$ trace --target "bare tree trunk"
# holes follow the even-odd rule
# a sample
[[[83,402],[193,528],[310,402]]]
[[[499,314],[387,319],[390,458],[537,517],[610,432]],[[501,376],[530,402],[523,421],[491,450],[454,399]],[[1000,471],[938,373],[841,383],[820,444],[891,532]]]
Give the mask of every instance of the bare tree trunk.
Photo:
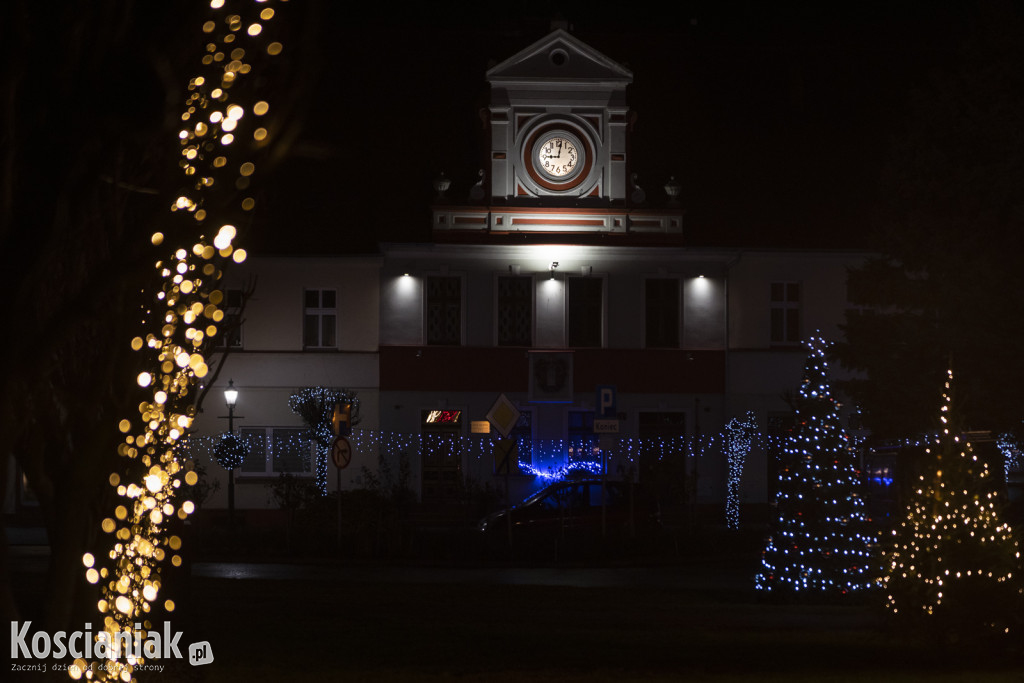
[[[5,525],[0,515],[0,613],[3,619],[14,621],[19,619],[19,613],[12,589],[12,578],[10,570],[10,554]]]

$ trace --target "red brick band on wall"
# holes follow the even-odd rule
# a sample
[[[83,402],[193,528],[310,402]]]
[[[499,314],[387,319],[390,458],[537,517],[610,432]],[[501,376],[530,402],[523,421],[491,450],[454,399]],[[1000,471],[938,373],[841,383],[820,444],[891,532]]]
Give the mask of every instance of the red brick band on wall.
[[[523,348],[415,346],[385,346],[380,348],[380,390],[385,391],[472,391],[527,392],[529,379],[528,349]],[[613,384],[622,393],[723,393],[725,389],[725,351],[630,349],[575,349],[573,361],[574,392],[590,394],[597,385]]]

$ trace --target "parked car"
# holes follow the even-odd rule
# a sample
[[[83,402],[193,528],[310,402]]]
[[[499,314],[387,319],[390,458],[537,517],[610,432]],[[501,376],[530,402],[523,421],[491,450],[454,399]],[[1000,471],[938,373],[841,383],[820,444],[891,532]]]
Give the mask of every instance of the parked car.
[[[479,521],[478,529],[492,547],[507,544],[509,539],[509,519],[511,523],[512,542],[531,544],[560,541],[577,542],[608,537],[619,539],[650,535],[661,528],[656,501],[643,486],[630,481],[614,480],[603,481],[598,476],[562,480],[545,487],[509,509],[498,511]]]

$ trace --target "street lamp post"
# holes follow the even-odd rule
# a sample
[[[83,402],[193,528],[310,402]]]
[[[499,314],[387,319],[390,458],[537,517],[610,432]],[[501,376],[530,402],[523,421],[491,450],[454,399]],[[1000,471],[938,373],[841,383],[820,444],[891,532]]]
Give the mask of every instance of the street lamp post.
[[[238,391],[233,384],[233,380],[229,379],[228,385],[224,392],[224,396],[228,411],[228,430],[229,434],[233,434],[233,428],[234,410],[238,395]],[[234,525],[234,468],[228,470],[229,474],[228,487],[229,527],[233,529]]]

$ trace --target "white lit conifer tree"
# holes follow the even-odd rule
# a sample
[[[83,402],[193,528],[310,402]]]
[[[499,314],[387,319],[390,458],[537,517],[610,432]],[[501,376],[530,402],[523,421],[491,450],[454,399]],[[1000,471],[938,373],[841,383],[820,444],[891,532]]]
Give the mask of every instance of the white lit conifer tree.
[[[303,419],[309,430],[309,437],[316,445],[316,455],[314,463],[314,478],[316,487],[322,496],[327,494],[327,464],[328,452],[335,438],[332,426],[332,417],[336,405],[350,404],[352,425],[358,423],[359,402],[355,392],[347,389],[338,389],[322,387],[309,387],[296,392],[289,397],[289,408]]]
[[[941,412],[941,431],[933,447],[927,449],[928,464],[907,504],[905,519],[893,532],[892,544],[886,553],[884,584],[889,608],[896,616],[925,619],[925,623],[946,636],[973,635],[1008,636],[1020,643],[1024,601],[1020,547],[1009,524],[1000,520],[1001,499],[987,465],[952,425],[952,371],[948,372]]]
[[[749,454],[757,428],[756,417],[752,411],[748,411],[742,419],[734,417],[726,425],[726,448],[728,468],[726,507],[726,524],[729,529],[739,529],[740,495],[740,484],[745,461]]]
[[[785,594],[829,598],[860,593],[874,586],[878,573],[870,548],[874,541],[866,515],[861,483],[849,437],[841,426],[837,403],[831,392],[826,359],[827,343],[813,336],[807,343],[809,351],[797,403],[797,430],[787,449],[787,461],[780,472],[775,503],[777,515],[770,528],[770,535],[762,554],[762,567],[755,579],[758,590]]]

